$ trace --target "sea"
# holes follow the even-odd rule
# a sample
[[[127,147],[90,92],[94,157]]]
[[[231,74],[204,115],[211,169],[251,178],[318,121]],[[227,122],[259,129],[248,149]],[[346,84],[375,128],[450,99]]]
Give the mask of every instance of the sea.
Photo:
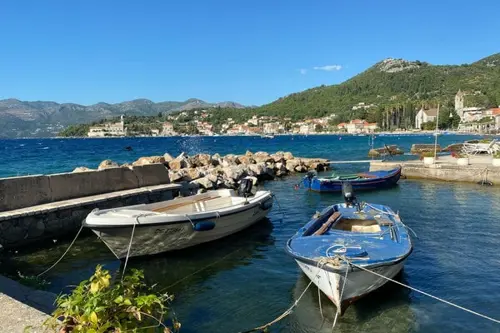
[[[242,332],[270,322],[287,310],[303,292],[309,281],[284,250],[285,242],[318,211],[329,205],[342,201],[341,195],[312,193],[294,185],[301,182],[301,175],[292,175],[259,185],[276,194],[277,202],[267,219],[237,234],[218,241],[177,252],[130,260],[127,269],[136,268],[144,270],[147,282],[176,296],[170,307],[182,324],[181,332]],[[360,200],[387,205],[399,212],[404,222],[413,229],[418,237],[413,237],[414,249],[398,279],[405,284],[494,318],[500,319],[500,240],[500,187],[474,184],[401,179],[398,186],[388,190],[357,193]],[[161,155],[167,152],[173,156],[183,152],[190,154],[203,153],[242,154],[248,151],[291,151],[295,156],[328,158],[333,161],[368,160],[367,153],[372,143],[371,136],[312,135],[308,136],[277,136],[273,139],[254,137],[222,137],[121,138],[99,139],[22,139],[0,140],[0,177],[67,172],[79,166],[94,168],[104,159],[111,159],[120,163],[131,162],[142,156]],[[333,332],[500,332],[500,325],[453,307],[421,294],[388,282],[384,287],[354,303],[336,323]],[[62,261],[45,276],[48,290],[55,293],[70,291],[72,287],[91,275],[98,263],[113,272],[123,270],[123,264],[91,233],[80,237]],[[271,327],[269,332],[331,332],[336,308],[314,286],[308,289],[292,313]],[[18,271],[25,275],[34,275],[46,269],[62,255],[71,241],[71,239],[55,239],[47,243],[1,253],[0,273],[15,276]],[[433,135],[376,135],[373,143],[375,147],[396,144],[408,152],[413,143],[434,143]],[[367,171],[368,163],[334,164],[335,172]],[[473,138],[471,136],[443,135],[438,138],[441,147]],[[395,159],[416,158],[407,154]]]

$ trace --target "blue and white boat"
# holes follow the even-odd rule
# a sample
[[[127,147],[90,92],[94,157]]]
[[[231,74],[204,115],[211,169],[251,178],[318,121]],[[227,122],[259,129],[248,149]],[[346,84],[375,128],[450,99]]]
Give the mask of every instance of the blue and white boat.
[[[346,183],[343,190],[345,202],[330,206],[318,213],[287,242],[286,249],[287,253],[293,257],[301,269],[318,288],[336,305],[338,314],[342,315],[349,305],[356,300],[380,287],[400,272],[406,260],[412,251],[412,243],[406,227],[397,213],[387,206],[374,204],[357,203],[351,185]]]
[[[320,192],[341,192],[343,182],[348,181],[350,182],[355,190],[374,190],[392,187],[397,184],[401,176],[401,167],[389,170],[384,170],[354,174],[345,174],[333,175],[329,177],[319,177],[309,172],[303,179],[303,183],[305,187],[313,191]]]

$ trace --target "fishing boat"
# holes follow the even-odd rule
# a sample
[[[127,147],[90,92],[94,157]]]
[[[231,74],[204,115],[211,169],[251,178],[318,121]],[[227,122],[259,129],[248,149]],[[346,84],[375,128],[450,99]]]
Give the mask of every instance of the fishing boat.
[[[319,177],[313,172],[308,173],[303,179],[303,183],[305,187],[313,191],[322,192],[340,192],[342,189],[342,183],[349,180],[355,190],[372,190],[388,188],[397,184],[401,176],[401,167],[398,167],[390,170],[383,170],[370,172],[350,174],[334,174],[329,177]]]
[[[300,268],[308,277],[337,307],[337,313],[342,315],[352,302],[384,285],[389,280],[385,278],[393,278],[401,271],[406,260],[412,251],[412,243],[406,227],[401,220],[398,214],[389,207],[382,205],[363,203],[357,203],[351,183],[346,183],[343,188],[344,202],[327,207],[322,212],[318,213],[286,243],[286,252],[293,257]]]
[[[272,207],[273,201],[272,193],[268,191],[257,191],[253,195],[251,179],[243,179],[237,192],[231,189],[223,189],[211,191],[202,194],[155,203],[145,204],[102,210],[96,209],[89,214],[83,223],[85,227],[92,229],[108,247],[118,259],[155,254],[169,251],[182,249],[203,243],[213,241],[240,231],[265,218]]]
[[[273,139],[274,137],[274,135],[270,134],[263,134],[265,135],[261,135],[260,137],[266,139]]]

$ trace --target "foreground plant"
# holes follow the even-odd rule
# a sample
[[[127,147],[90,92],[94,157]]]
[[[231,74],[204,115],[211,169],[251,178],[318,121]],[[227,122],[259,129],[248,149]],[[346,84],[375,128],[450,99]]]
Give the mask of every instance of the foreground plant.
[[[62,333],[100,333],[143,332],[171,332],[180,330],[180,324],[174,320],[172,330],[163,323],[167,314],[167,305],[174,297],[167,294],[156,293],[144,283],[144,272],[134,269],[120,281],[111,282],[111,276],[107,270],[102,269],[102,266],[98,265],[94,274],[87,280],[82,281],[69,295],[60,295],[56,300],[57,308],[44,325],[53,330]]]

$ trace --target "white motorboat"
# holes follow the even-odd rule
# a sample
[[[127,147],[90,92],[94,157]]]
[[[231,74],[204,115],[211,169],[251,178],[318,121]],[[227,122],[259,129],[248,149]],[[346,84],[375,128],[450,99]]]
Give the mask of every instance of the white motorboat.
[[[272,207],[273,201],[272,193],[268,191],[257,191],[253,196],[250,192],[252,186],[245,182],[237,193],[230,189],[224,189],[212,191],[197,195],[167,201],[103,210],[96,209],[89,214],[83,224],[94,231],[114,254],[119,259],[126,257],[129,250],[129,257],[148,255],[177,250],[212,241],[235,233],[244,229],[266,217]]]

